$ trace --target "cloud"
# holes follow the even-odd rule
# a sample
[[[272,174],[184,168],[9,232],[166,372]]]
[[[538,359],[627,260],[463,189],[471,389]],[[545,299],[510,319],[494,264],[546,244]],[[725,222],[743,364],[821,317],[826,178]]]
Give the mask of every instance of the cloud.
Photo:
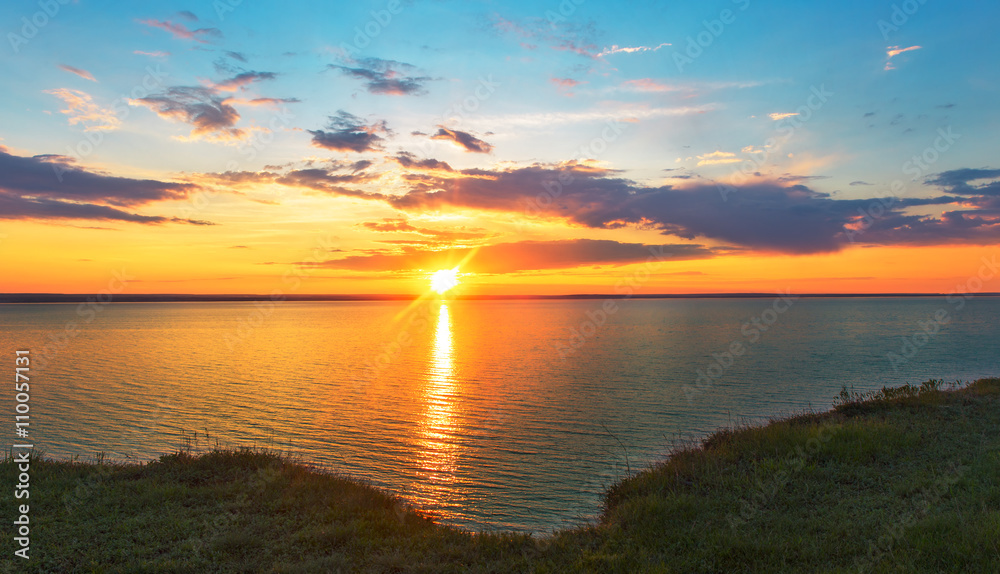
[[[786,113],[772,113],[768,114],[769,118],[775,121],[779,121],[791,117],[797,116],[800,114],[796,112],[790,112]]]
[[[561,92],[565,95],[572,96],[573,94],[571,90],[582,83],[582,82],[569,78],[559,78],[553,77],[549,79],[557,88]]]
[[[667,260],[707,259],[716,255],[713,250],[702,245],[686,244],[647,245],[606,240],[575,239],[573,240],[527,241],[497,244],[473,248],[457,248],[430,250],[418,247],[404,246],[401,253],[380,253],[353,256],[317,263],[317,267],[363,271],[397,271],[434,270],[452,267],[464,261],[461,271],[476,273],[509,273],[523,271],[572,268],[588,265],[624,265],[644,262],[655,256]]]
[[[483,238],[489,236],[485,229],[475,228],[470,229],[463,227],[447,230],[439,230],[423,227],[416,227],[412,225],[404,218],[387,218],[379,222],[364,222],[360,224],[367,229],[378,232],[392,232],[415,233],[436,238],[441,241],[457,241]]]
[[[697,156],[700,161],[696,164],[699,166],[716,165],[742,162],[734,153],[720,151],[716,151],[711,153]]]
[[[922,48],[919,44],[901,49],[899,46],[891,46],[886,48],[886,62],[884,68],[885,71],[896,69],[892,61],[894,57],[906,52],[917,50]]]
[[[168,20],[163,20],[147,19],[138,21],[142,24],[167,31],[177,38],[188,40],[193,40],[200,43],[209,43],[210,39],[222,39],[222,32],[216,28],[204,28],[191,30],[182,24],[172,22]]]
[[[262,106],[278,108],[283,104],[294,103],[302,103],[298,98],[280,98],[260,97],[258,98],[247,99],[237,98],[226,98],[222,103],[231,104],[237,104],[251,106],[253,107]]]
[[[1000,196],[1000,169],[980,169],[964,168],[939,173],[927,179],[926,183],[946,188],[948,193],[966,196]],[[979,185],[969,185],[974,181],[993,180]]]
[[[656,81],[650,78],[643,78],[625,81],[621,86],[622,90],[648,93],[653,92],[662,92],[677,91],[681,89],[680,87],[664,84]]]
[[[436,171],[453,172],[454,170],[448,163],[430,158],[422,160],[417,160],[414,154],[407,152],[400,152],[392,158],[395,161],[401,166],[411,169],[430,171]]]
[[[235,60],[239,61],[243,63],[247,63],[247,58],[241,53],[233,51],[224,51],[225,55]]]
[[[961,186],[994,176],[995,170],[948,171],[935,178],[935,182],[951,184],[956,191],[976,195],[966,200],[948,196],[930,198],[838,200],[802,185],[790,185],[774,181],[763,181],[738,187],[700,183],[683,187],[643,187],[599,168],[571,162],[556,166],[540,164],[503,170],[464,172],[458,177],[437,178],[429,176],[411,182],[411,189],[403,195],[386,197],[390,206],[403,211],[438,211],[452,209],[469,209],[518,213],[524,216],[559,220],[591,228],[611,229],[631,225],[650,227],[687,239],[704,238],[761,251],[803,254],[839,251],[851,243],[852,234],[876,200],[886,213],[873,228],[857,236],[858,240],[873,244],[930,241],[980,241],[987,236],[1000,241],[987,219],[993,216],[996,184],[984,184],[967,190]],[[964,200],[975,208],[975,214],[950,215],[946,221],[905,215],[910,207],[952,204]]]
[[[623,53],[628,54],[635,53],[639,53],[651,51],[656,51],[665,46],[670,46],[673,44],[667,43],[662,43],[658,45],[650,47],[645,46],[627,47],[620,47],[617,45],[613,45],[609,48],[605,48],[595,56],[599,57],[604,57],[610,55]]]
[[[382,149],[381,143],[383,139],[378,133],[391,134],[385,121],[381,121],[370,124],[366,124],[359,118],[340,109],[336,116],[330,116],[328,126],[323,130],[308,130],[312,137],[312,145],[334,151],[351,151],[355,152],[376,151]]]
[[[231,92],[246,87],[252,83],[267,80],[271,80],[277,77],[277,74],[270,72],[264,72],[249,71],[240,73],[233,77],[218,83],[212,85],[215,91]]]
[[[497,15],[492,15],[492,21],[493,29],[500,34],[517,37],[524,48],[531,50],[536,49],[538,44],[546,44],[549,48],[559,51],[568,51],[590,59],[597,59],[598,55],[595,37],[597,33],[593,24],[579,24],[568,22],[563,22],[558,25],[544,18],[529,18],[518,21],[509,20]]]
[[[344,184],[351,184],[360,183],[379,177],[373,175],[335,174],[323,169],[305,169],[292,171],[276,179],[275,182],[283,185],[310,189],[331,195],[380,200],[386,200],[386,195],[345,187]]]
[[[117,129],[122,124],[114,110],[102,107],[94,103],[92,97],[84,91],[63,88],[44,91],[63,100],[67,107],[59,112],[69,116],[69,125],[83,125],[86,132],[101,131],[111,131]]]
[[[247,130],[234,127],[241,116],[236,109],[217,96],[215,91],[209,88],[174,86],[159,94],[129,101],[130,105],[141,105],[145,106],[163,118],[187,123],[193,126],[191,137],[219,141],[232,141],[244,139],[248,134]]]
[[[348,60],[348,66],[330,64],[329,68],[339,70],[346,75],[366,81],[366,88],[369,93],[388,95],[420,95],[427,93],[424,84],[433,79],[426,76],[418,76],[406,75],[416,67],[406,63],[369,57],[358,60]]]
[[[438,132],[431,136],[431,139],[451,141],[471,153],[490,153],[494,147],[490,144],[477,138],[466,132],[450,129],[442,126],[438,126]]]
[[[95,82],[97,82],[96,78],[89,72],[85,70],[71,66],[63,64],[59,64],[58,67],[63,70],[69,72],[78,76],[85,79]]]
[[[160,58],[164,58],[170,55],[170,52],[160,51],[150,51],[134,50],[133,53],[139,55],[144,55],[149,57]]]
[[[875,185],[864,181],[858,180],[857,181],[853,181],[848,185],[853,186],[870,186]]]
[[[186,11],[181,11],[176,14],[189,21],[195,22],[199,20],[197,16],[193,12],[184,10]]]
[[[0,219],[78,219],[117,220],[144,223],[163,223],[172,221],[203,224],[208,222],[129,213],[119,208],[131,208],[159,201],[183,200],[199,188],[190,183],[177,183],[119,177],[93,172],[74,166],[69,158],[55,155],[19,156],[0,150],[0,171],[5,175],[0,181]]]

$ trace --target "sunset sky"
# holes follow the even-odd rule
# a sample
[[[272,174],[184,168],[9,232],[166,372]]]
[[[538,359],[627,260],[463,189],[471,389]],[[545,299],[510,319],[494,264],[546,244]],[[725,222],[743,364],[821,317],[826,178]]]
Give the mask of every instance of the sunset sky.
[[[433,272],[459,266],[462,294],[612,293],[626,281],[636,293],[769,292],[945,292],[960,289],[1000,250],[1000,38],[1000,5],[993,0],[811,3],[747,0],[704,2],[448,2],[269,3],[232,1],[141,3],[55,0],[3,3],[0,117],[0,291],[96,293],[126,269],[129,293],[423,293]]]

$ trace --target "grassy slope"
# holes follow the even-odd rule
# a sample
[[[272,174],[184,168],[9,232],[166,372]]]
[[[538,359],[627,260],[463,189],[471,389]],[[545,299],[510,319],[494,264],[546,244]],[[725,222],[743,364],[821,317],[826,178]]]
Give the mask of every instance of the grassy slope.
[[[145,465],[88,464],[33,461],[31,468],[32,561],[13,560],[11,536],[4,534],[0,565],[21,572],[171,572],[473,571],[854,572],[1000,572],[1000,379],[988,379],[954,393],[925,388],[848,400],[832,413],[796,417],[766,426],[717,432],[700,447],[679,452],[663,463],[611,488],[602,523],[542,538],[516,535],[474,535],[435,524],[406,509],[402,502],[371,487],[313,471],[266,453],[246,451],[170,455]],[[15,505],[11,488],[5,487],[0,522],[11,524]],[[14,464],[0,463],[2,485],[15,483]]]

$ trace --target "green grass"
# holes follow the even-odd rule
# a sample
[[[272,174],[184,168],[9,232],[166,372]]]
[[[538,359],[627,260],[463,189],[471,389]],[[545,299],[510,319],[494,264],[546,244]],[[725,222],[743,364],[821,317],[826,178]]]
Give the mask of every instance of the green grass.
[[[986,379],[957,390],[943,391],[939,381],[863,394],[843,392],[833,412],[798,416],[763,426],[723,430],[609,489],[601,522],[543,537],[511,534],[474,534],[437,524],[406,507],[406,502],[370,486],[311,469],[264,450],[215,451],[197,456],[182,451],[145,464],[59,462],[37,459],[31,460],[31,561],[14,560],[10,526],[5,527],[0,571],[33,572],[551,572],[1000,572],[1000,379]],[[0,518],[8,526],[14,521],[16,467],[9,459],[0,464],[5,493]]]

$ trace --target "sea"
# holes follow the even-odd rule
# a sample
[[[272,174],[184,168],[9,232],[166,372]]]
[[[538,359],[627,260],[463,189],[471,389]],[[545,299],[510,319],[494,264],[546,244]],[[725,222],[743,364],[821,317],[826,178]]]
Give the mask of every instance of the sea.
[[[672,450],[694,444],[717,429],[831,408],[842,389],[857,392],[935,379],[957,384],[1000,374],[1000,297],[805,298],[778,295],[758,298],[657,299],[185,302],[0,304],[0,353],[13,382],[16,351],[30,351],[29,437],[14,437],[15,392],[12,384],[0,396],[9,441],[29,441],[49,458],[146,462],[180,449],[255,447],[276,450],[313,467],[371,483],[394,493],[439,522],[474,531],[546,532],[587,523],[600,515],[603,494],[611,484],[664,460]]]

